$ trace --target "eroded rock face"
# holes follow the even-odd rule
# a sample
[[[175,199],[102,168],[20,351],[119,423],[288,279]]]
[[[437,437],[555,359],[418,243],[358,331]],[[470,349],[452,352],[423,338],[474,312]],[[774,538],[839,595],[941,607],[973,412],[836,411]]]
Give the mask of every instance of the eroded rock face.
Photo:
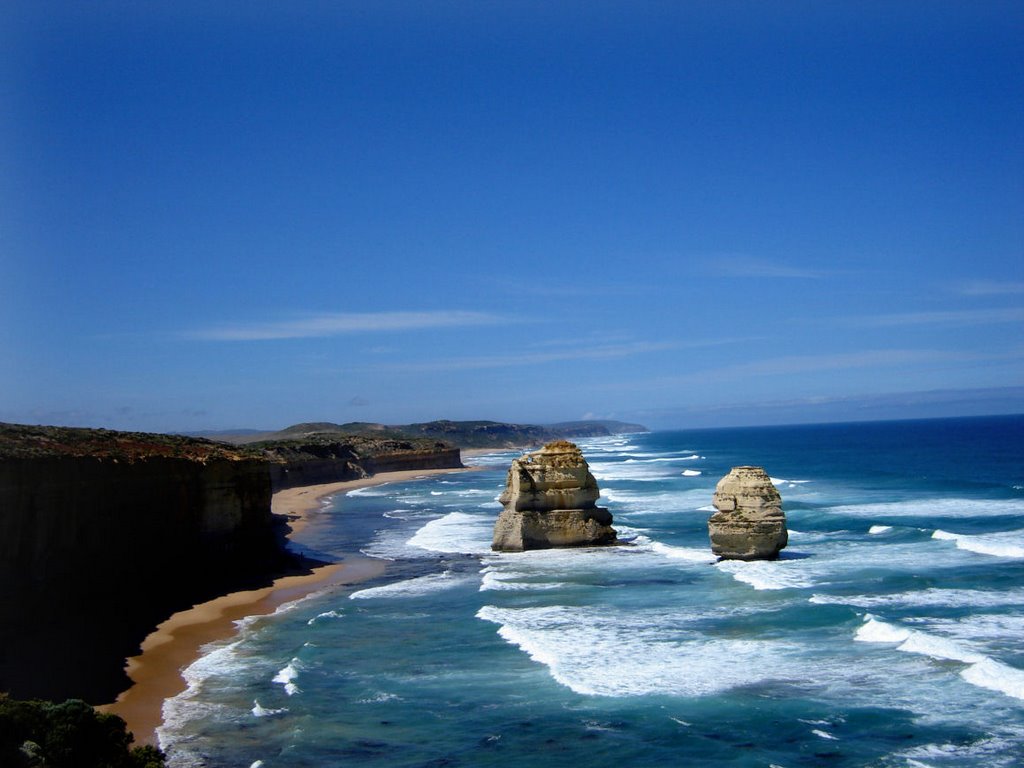
[[[708,523],[712,552],[724,559],[755,560],[773,560],[788,543],[788,533],[780,495],[763,468],[748,466],[735,467],[717,484],[713,499],[715,510]]]
[[[608,510],[595,505],[601,492],[579,448],[571,442],[555,441],[512,462],[504,491],[498,500],[505,506],[495,525],[492,549],[499,551],[521,551],[533,549],[603,545],[616,543],[616,532],[611,527],[612,517]]]

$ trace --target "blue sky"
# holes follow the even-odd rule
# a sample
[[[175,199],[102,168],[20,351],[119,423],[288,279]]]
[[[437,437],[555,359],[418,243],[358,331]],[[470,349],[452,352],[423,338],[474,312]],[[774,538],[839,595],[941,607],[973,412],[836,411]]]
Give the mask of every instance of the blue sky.
[[[0,420],[156,430],[275,428],[306,420],[402,422],[446,418],[544,422],[597,416],[674,427],[1024,412],[1024,11],[1020,2],[931,2],[612,2],[9,3],[0,35]]]

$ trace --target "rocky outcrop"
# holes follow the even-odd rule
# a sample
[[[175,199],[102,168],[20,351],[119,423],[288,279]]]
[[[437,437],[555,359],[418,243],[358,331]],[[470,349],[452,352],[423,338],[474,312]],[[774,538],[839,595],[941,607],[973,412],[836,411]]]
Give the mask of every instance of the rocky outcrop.
[[[717,511],[711,515],[708,523],[712,552],[724,559],[753,560],[773,560],[788,543],[788,533],[780,494],[762,467],[741,466],[734,468],[718,482],[712,503]]]
[[[555,441],[512,462],[504,491],[499,499],[504,508],[495,525],[492,549],[499,551],[519,551],[560,547],[574,547],[615,544],[617,534],[611,526],[612,517],[608,510],[595,506],[601,492],[579,448],[568,441]]]

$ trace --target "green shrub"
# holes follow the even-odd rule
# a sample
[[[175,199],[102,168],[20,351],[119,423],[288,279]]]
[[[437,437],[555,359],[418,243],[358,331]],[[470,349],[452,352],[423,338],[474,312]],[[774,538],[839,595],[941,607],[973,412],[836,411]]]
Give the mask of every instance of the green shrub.
[[[0,693],[0,765],[16,768],[164,768],[165,760],[164,754],[152,746],[132,747],[133,735],[127,731],[125,721],[116,715],[100,713],[84,702],[72,699],[59,704],[41,701],[18,701]]]

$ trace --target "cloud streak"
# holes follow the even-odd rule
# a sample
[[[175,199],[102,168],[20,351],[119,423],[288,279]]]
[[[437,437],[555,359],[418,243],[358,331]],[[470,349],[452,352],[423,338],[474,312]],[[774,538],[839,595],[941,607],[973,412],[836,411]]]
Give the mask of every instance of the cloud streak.
[[[512,367],[526,367],[566,361],[615,359],[675,349],[685,345],[669,342],[630,342],[579,348],[570,348],[559,350],[525,352],[509,355],[482,356],[418,362],[397,363],[372,367],[373,371],[407,372],[457,371]]]
[[[987,309],[934,311],[924,312],[898,313],[846,318],[844,322],[859,327],[891,327],[907,325],[976,325],[1024,322],[1024,308],[991,308]]]
[[[370,313],[325,313],[289,320],[216,326],[187,333],[188,338],[210,341],[255,341],[329,337],[343,335],[491,325],[508,321],[493,314],[469,311],[449,310],[445,311],[405,311]]]
[[[1024,294],[1024,282],[1003,281],[989,280],[973,280],[965,283],[959,286],[959,292],[965,295],[972,296],[1011,295]]]

